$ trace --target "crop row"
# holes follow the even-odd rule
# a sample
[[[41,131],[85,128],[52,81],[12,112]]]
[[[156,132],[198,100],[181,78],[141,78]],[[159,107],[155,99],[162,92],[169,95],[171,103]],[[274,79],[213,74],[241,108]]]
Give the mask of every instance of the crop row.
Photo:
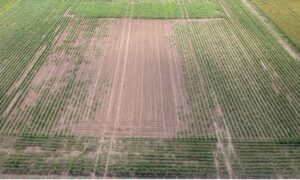
[[[11,111],[22,98],[26,89],[36,73],[40,68],[53,44],[52,43],[57,35],[62,31],[67,23],[68,19],[65,19],[60,23],[61,16],[57,14],[64,12],[64,5],[60,9],[50,8],[49,2],[45,1],[40,3],[35,3],[31,1],[27,1],[19,6],[1,19],[1,21],[7,24],[1,31],[1,35],[6,37],[1,39],[1,51],[5,52],[1,54],[1,62],[3,65],[0,74],[3,80],[1,83],[1,104],[0,108],[1,116],[1,128],[5,122],[6,118],[11,112]],[[11,31],[11,27],[6,23],[13,23],[13,26],[17,26],[16,31]],[[40,10],[32,11],[29,14],[30,9],[29,7]],[[41,16],[43,19],[39,21],[38,16]],[[10,18],[6,21],[5,21],[6,17]],[[38,53],[38,57],[34,55]]]
[[[300,66],[298,62],[292,58],[272,34],[270,34],[264,24],[248,9],[239,1],[235,2],[219,1],[227,17],[223,20],[213,20],[205,23],[190,20],[177,26],[177,40],[179,48],[184,59],[185,78],[189,95],[189,103],[193,109],[192,113],[186,115],[186,120],[190,125],[186,136],[203,136],[214,137],[214,123],[220,123],[227,127],[234,138],[249,139],[262,139],[285,138],[293,137],[299,135],[300,131],[299,126],[300,121],[299,112],[299,80],[300,76],[299,71]]]
[[[65,31],[61,31],[54,36],[56,44],[52,45],[48,53],[43,56],[43,60],[38,68],[39,71],[35,70],[35,76],[32,81],[35,81],[40,76],[44,77],[40,83],[32,83],[21,90],[18,89],[20,94],[13,94],[19,96],[12,109],[9,113],[4,113],[0,122],[1,132],[8,133],[28,133],[49,134],[47,133],[63,134],[70,133],[72,125],[85,116],[88,108],[82,104],[89,104],[90,98],[87,94],[86,86],[96,77],[92,75],[91,79],[80,80],[80,76],[83,75],[78,72],[80,68],[84,68],[83,73],[93,66],[93,62],[86,61],[83,56],[84,52],[87,51],[91,54],[100,50],[93,47],[97,40],[102,38],[106,31],[107,20],[88,19],[82,20],[71,20],[67,17],[61,15],[68,10],[68,6],[64,6],[63,10],[55,9],[58,7],[54,7],[55,16],[57,16],[57,22],[62,29],[67,28]],[[64,67],[63,72],[60,76],[56,74],[62,67]],[[32,104],[27,104],[31,98],[35,99]],[[91,45],[90,40],[93,37],[96,38]],[[77,109],[67,109],[71,106]],[[26,78],[22,83],[27,83]],[[46,76],[43,73],[50,73]],[[98,32],[94,31],[99,28]],[[78,43],[79,40],[83,42]],[[78,37],[82,37],[80,40]]]
[[[215,155],[217,146],[215,140],[209,140],[192,138],[188,139],[167,139],[125,138],[114,140],[107,176],[138,177],[209,177],[213,178],[218,176],[223,177],[228,177],[225,164],[223,159],[219,159],[219,167],[215,168]],[[0,171],[4,174],[17,174],[15,173],[34,175],[32,174],[47,175],[82,175],[89,176],[93,174],[97,176],[103,176],[108,150],[110,139],[107,138],[102,141],[102,147],[101,152],[96,151],[101,139],[93,138],[39,136],[34,135],[12,136],[4,135],[0,142],[1,146],[0,151],[1,156],[0,161]],[[287,145],[276,142],[252,142],[234,141],[233,145],[235,149],[237,160],[231,162],[234,172],[237,177],[298,177],[300,165],[299,162],[299,151],[297,144],[293,144]],[[8,154],[7,149],[16,148]],[[98,152],[100,157],[95,160]]]
[[[270,2],[266,3],[264,3],[260,0],[256,0],[252,2],[256,4],[263,13],[261,13],[267,15],[270,20],[280,29],[289,41],[290,45],[291,44],[295,46],[299,53],[300,38],[299,34],[297,30],[300,26],[300,16],[299,11],[296,10],[300,7],[298,2],[294,1],[287,1],[277,0],[271,3]]]
[[[190,1],[183,1],[182,3],[178,4],[176,0],[166,1],[161,1],[153,0],[155,1],[144,0],[140,0],[132,2],[128,0],[120,0],[112,2],[105,0],[96,0],[92,1],[87,1],[81,2],[75,11],[75,14],[84,17],[98,17],[120,18],[126,16],[126,13],[132,12],[132,18],[153,19],[175,19],[183,17],[180,10],[183,5],[187,10],[190,17],[195,18],[202,18],[221,17],[224,15],[219,11],[219,7],[217,3],[213,1],[202,0]],[[131,2],[133,3],[131,7]]]

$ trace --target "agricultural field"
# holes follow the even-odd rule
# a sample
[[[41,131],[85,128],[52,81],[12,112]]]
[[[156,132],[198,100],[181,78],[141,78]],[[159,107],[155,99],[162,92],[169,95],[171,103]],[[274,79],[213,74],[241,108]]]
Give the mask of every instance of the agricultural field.
[[[295,0],[275,0],[271,1],[259,0],[254,0],[254,3],[260,8],[263,13],[267,15],[270,20],[279,28],[288,39],[296,48],[299,52],[300,50],[300,35],[299,31],[300,27],[300,5],[299,1]]]
[[[300,56],[291,41],[295,39],[277,29],[276,25],[267,20],[271,15],[262,13],[258,0],[81,0],[0,0],[0,177],[54,177],[99,177],[222,178],[300,178]],[[297,2],[290,0],[285,5],[290,5]],[[294,20],[295,26],[299,25],[300,21]]]

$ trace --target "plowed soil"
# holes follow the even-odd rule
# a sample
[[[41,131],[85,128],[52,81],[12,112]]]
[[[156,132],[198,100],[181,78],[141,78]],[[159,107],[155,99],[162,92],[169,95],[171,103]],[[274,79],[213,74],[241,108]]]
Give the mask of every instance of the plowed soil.
[[[112,19],[110,26],[110,34],[106,43],[99,42],[103,49],[107,49],[99,60],[101,63],[95,65],[95,84],[89,90],[90,99],[88,115],[80,121],[73,130],[74,134],[93,136],[127,136],[150,137],[168,137],[173,136],[180,130],[181,124],[178,114],[180,107],[184,106],[185,99],[180,61],[176,49],[171,43],[170,39],[173,33],[172,29],[174,22],[167,20],[154,20]],[[96,88],[104,81],[108,81],[108,86],[104,95],[100,95]],[[97,58],[92,54],[87,58],[90,60]],[[99,105],[95,108],[91,107],[97,100]]]

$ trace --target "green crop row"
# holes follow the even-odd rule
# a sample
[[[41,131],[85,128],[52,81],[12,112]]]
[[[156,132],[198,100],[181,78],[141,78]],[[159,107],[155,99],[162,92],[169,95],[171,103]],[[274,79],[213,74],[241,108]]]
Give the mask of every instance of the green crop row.
[[[206,22],[189,21],[182,23],[178,23],[176,36],[178,47],[184,59],[184,67],[186,84],[189,95],[189,103],[193,110],[191,113],[187,114],[185,120],[190,126],[180,136],[203,136],[213,137],[216,130],[215,124],[218,124],[228,129],[232,137],[238,139],[266,139],[287,138],[299,135],[300,131],[299,110],[300,105],[299,96],[299,80],[300,76],[299,71],[300,66],[298,62],[290,56],[284,48],[272,34],[270,34],[264,24],[240,1],[220,1],[221,6],[226,13],[226,18],[222,20],[213,20]],[[226,136],[222,138],[231,138]]]
[[[61,3],[57,1],[52,4],[62,6],[53,6],[51,17],[46,16],[50,20],[44,22],[51,22],[59,24],[49,24],[48,30],[53,33],[42,37],[47,39],[41,44],[36,44],[42,47],[47,46],[45,51],[31,69],[24,79],[20,80],[21,85],[16,87],[12,93],[7,97],[3,97],[5,103],[1,104],[3,114],[1,117],[0,126],[1,132],[10,133],[21,133],[44,134],[52,133],[59,134],[63,134],[70,133],[71,127],[85,115],[86,108],[81,103],[88,101],[88,97],[85,90],[87,82],[81,81],[78,72],[83,63],[87,63],[83,58],[83,53],[89,44],[92,37],[103,38],[103,34],[106,33],[106,21],[97,21],[96,19],[84,20],[76,20],[70,21],[70,17],[64,17],[63,14],[68,11],[71,4],[66,2]],[[29,83],[37,76],[44,76],[37,70],[46,68],[50,65],[53,66],[48,77],[43,80],[40,84],[34,85]],[[55,73],[53,73],[54,67],[65,66],[64,63],[67,63],[71,70],[64,72],[61,77],[55,77]],[[29,105],[27,103],[29,94],[37,94],[34,104]],[[9,62],[17,64],[25,62],[25,60],[15,61],[10,61],[4,58],[7,62],[5,69],[11,68]],[[82,33],[85,40],[76,46],[72,45]],[[70,104],[80,110],[74,114],[74,112],[68,112],[67,106]],[[45,27],[35,28],[37,30],[45,33]],[[24,48],[24,52],[33,52],[39,50],[33,49],[29,50]],[[102,27],[99,32],[95,32],[95,26]],[[16,79],[22,76],[15,71]],[[59,39],[63,33],[68,35],[64,38]],[[10,59],[16,58],[17,54],[16,51]],[[40,5],[50,6],[42,1]],[[72,31],[64,30],[68,26]],[[58,120],[62,118],[64,118],[63,123]],[[63,128],[57,128],[58,123]],[[32,34],[38,36],[34,30]],[[60,52],[64,57],[58,56]],[[11,103],[13,103],[12,107],[8,108]],[[13,79],[10,83],[16,83]],[[38,21],[38,19],[34,19],[31,21]],[[32,58],[26,60],[33,61]],[[27,67],[22,67],[23,71]],[[10,75],[3,74],[4,77]],[[59,82],[63,86],[58,86]],[[64,53],[68,54],[67,58]],[[52,29],[57,27],[55,31]],[[84,67],[90,68],[88,65]],[[30,0],[27,4],[30,5]],[[57,90],[52,88],[57,87]]]
[[[18,102],[20,97],[24,94],[24,91],[32,79],[43,63],[52,45],[54,39],[59,34],[66,24],[66,18],[61,22],[61,16],[58,14],[63,12],[64,4],[60,5],[61,9],[56,10],[50,7],[55,5],[48,1],[34,4],[31,0],[24,3],[20,3],[4,17],[0,19],[1,24],[6,27],[1,29],[0,37],[1,36],[0,46],[1,52],[0,62],[2,66],[0,74],[2,80],[1,83],[0,97],[1,101],[0,110],[1,114],[5,112],[5,115],[10,113],[8,107],[14,107],[14,102]],[[36,57],[35,54],[39,51],[41,51]],[[36,9],[33,11],[29,8]],[[40,15],[41,19],[37,18]]]
[[[216,17],[222,17],[223,13],[217,3],[212,1],[193,1],[189,2],[177,3],[175,0],[171,1],[153,1],[141,0],[133,2],[121,0],[117,1],[96,0],[94,1],[81,2],[75,11],[75,15],[76,14],[83,17],[99,17],[116,18],[125,17],[126,13],[131,15],[132,18],[155,19],[173,19],[182,18],[181,7],[182,6],[186,7],[188,13],[190,18]]]
[[[218,158],[219,164],[218,168],[215,167],[216,159],[217,145],[215,140],[198,139],[194,138],[184,139],[166,139],[136,138],[117,138],[113,146],[108,168],[107,176],[131,177],[188,177],[192,178],[199,177],[205,177],[216,178],[217,176],[224,177],[228,177],[226,166],[223,159]],[[0,145],[0,173],[5,174],[49,175],[88,176],[95,175],[99,177],[103,176],[106,162],[110,138],[101,139],[84,137],[28,135],[16,136],[1,134]],[[298,171],[300,167],[299,160],[299,151],[294,144],[284,145],[275,141],[269,142],[252,141],[252,142],[234,141],[235,153],[237,157],[237,161],[232,161],[231,163],[236,176],[245,178],[254,177],[298,177]],[[97,149],[101,144],[101,152]],[[10,153],[5,149],[11,149]]]
[[[281,30],[290,41],[293,45],[294,44],[298,51],[300,50],[300,36],[299,32],[300,24],[300,14],[299,7],[300,9],[300,4],[298,1],[292,0],[280,0],[270,1],[254,0],[253,2],[257,5],[266,16]]]

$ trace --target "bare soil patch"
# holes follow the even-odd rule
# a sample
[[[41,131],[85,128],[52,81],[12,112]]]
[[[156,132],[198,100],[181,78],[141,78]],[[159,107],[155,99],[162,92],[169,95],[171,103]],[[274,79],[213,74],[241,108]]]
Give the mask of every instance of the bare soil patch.
[[[181,124],[178,115],[178,109],[184,102],[184,96],[179,88],[183,87],[182,82],[174,78],[182,76],[181,64],[174,59],[179,58],[174,47],[172,47],[169,39],[173,33],[172,28],[174,21],[166,20],[149,20],[127,19],[110,19],[110,37],[105,43],[98,42],[97,46],[107,46],[101,48],[106,50],[101,58],[101,63],[95,66],[93,73],[100,72],[95,78],[95,83],[104,79],[108,80],[109,84],[105,94],[99,94],[96,86],[101,86],[101,83],[95,84],[95,88],[90,88],[88,94],[92,94],[91,101],[101,101],[101,105],[92,110],[88,111],[88,115],[80,121],[73,130],[75,134],[91,136],[110,136],[114,133],[117,136],[161,137],[168,137],[173,136],[180,130]],[[97,58],[90,54],[89,59]]]
[[[173,137],[181,130],[182,124],[179,117],[180,113],[187,111],[186,93],[181,62],[181,57],[177,54],[177,49],[170,39],[174,34],[173,30],[176,20],[153,20],[129,19],[84,19],[72,18],[66,28],[58,37],[45,62],[36,74],[28,88],[23,100],[17,103],[18,108],[11,113],[6,124],[8,126],[10,122],[25,124],[30,131],[65,135],[72,134],[83,136],[110,137]],[[15,128],[14,132],[21,132],[21,128]],[[41,126],[42,122],[46,125]]]

